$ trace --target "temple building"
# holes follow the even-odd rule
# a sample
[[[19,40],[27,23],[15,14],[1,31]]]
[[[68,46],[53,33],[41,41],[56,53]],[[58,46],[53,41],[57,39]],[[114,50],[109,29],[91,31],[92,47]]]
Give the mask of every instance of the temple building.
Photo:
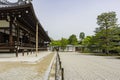
[[[17,2],[13,3],[6,0],[0,0],[0,52],[7,52],[16,53],[16,55],[17,57],[19,52],[29,51],[33,51],[41,49],[45,49],[47,48],[47,44],[51,41],[46,31],[45,31],[40,23],[37,18],[34,11],[33,6],[31,2],[31,0],[18,0]]]

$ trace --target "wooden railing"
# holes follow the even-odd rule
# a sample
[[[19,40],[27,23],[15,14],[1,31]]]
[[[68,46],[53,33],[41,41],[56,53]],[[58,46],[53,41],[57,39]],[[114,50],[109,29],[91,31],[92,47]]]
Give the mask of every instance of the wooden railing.
[[[11,46],[10,47],[8,43],[0,43],[0,52],[4,53],[2,52],[6,52],[10,53],[8,52],[12,53],[16,53],[16,57],[18,57],[18,53],[21,52],[22,52],[23,57],[24,56],[24,52],[27,52],[27,56],[29,53],[32,53],[36,51],[36,49],[33,45],[32,47],[32,44],[22,43],[22,45],[20,44],[15,44],[15,43]],[[45,47],[41,47],[43,48],[38,48],[39,51],[47,51],[47,48]]]
[[[56,57],[56,61],[55,74],[55,80],[64,80],[64,68],[62,68],[62,65],[60,60],[60,56],[58,52],[57,53]]]

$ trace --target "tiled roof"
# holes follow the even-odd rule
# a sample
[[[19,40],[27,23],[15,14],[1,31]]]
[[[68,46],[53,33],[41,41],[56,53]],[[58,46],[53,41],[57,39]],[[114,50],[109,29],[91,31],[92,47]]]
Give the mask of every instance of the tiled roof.
[[[24,5],[30,2],[32,0],[18,0],[17,2],[13,3],[6,0],[0,0],[0,8],[7,7],[13,7],[17,6]]]

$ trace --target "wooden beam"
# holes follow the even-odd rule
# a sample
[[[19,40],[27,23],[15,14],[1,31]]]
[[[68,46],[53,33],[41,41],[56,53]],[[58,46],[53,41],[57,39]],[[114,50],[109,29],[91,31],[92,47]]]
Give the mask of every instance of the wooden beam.
[[[38,55],[38,21],[36,24],[36,58]]]

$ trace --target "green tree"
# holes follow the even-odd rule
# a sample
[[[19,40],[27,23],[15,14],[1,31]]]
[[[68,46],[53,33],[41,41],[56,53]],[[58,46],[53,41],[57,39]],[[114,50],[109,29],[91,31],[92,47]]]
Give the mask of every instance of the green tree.
[[[83,49],[81,49],[83,53],[85,51],[85,52],[88,51],[88,45],[90,44],[91,36],[88,36],[86,37],[82,40],[82,42],[81,46],[82,44],[81,48]],[[84,50],[86,49],[86,51]]]
[[[105,51],[108,55],[109,51],[109,46],[110,42],[109,37],[110,32],[109,29],[116,26],[117,21],[116,14],[115,12],[110,12],[106,13],[103,13],[97,17],[97,23],[100,27],[98,31],[101,33],[102,31],[104,35],[105,36],[101,37],[105,43],[105,46],[103,43],[103,46],[105,50]]]
[[[87,36],[86,39],[85,37],[82,44],[86,46],[88,46],[90,44],[91,36]]]
[[[97,24],[100,26],[101,30],[102,28],[107,29],[110,27],[114,27],[115,26],[117,21],[116,14],[115,12],[110,12],[106,13],[102,13],[101,15],[98,15],[97,20]]]
[[[79,36],[79,37],[82,41],[85,37],[85,33],[83,32],[81,32]]]
[[[68,43],[68,40],[65,38],[61,38],[61,42],[60,40],[61,44],[61,50],[62,48],[63,52],[66,47]]]
[[[82,31],[79,35],[80,43],[82,43],[82,42],[85,37],[85,33],[83,32]]]
[[[114,53],[115,52],[120,53],[120,27],[114,27],[110,29],[110,33],[111,31],[109,38],[111,42],[110,43],[109,49],[111,53],[112,51]]]
[[[61,44],[60,40],[52,40],[50,45],[53,46],[61,46]]]
[[[68,42],[69,40],[69,44],[73,45],[77,45],[78,43],[76,35],[73,34],[69,37]]]

